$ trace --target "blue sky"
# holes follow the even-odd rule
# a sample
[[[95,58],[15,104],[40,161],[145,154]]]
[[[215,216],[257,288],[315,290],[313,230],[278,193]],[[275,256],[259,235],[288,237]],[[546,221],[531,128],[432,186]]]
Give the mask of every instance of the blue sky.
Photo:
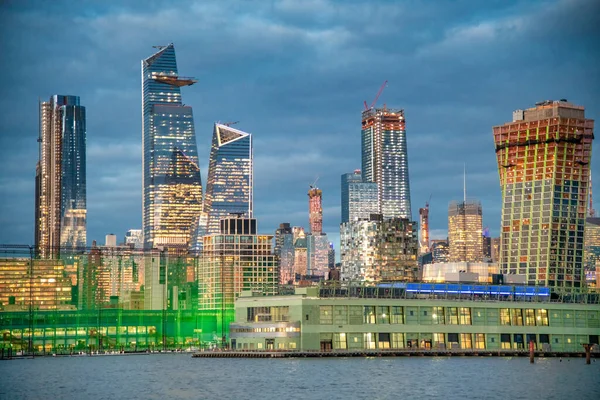
[[[126,229],[141,227],[141,109],[140,60],[154,53],[153,45],[175,44],[180,75],[197,77],[198,84],[183,89],[184,103],[193,106],[202,175],[205,183],[213,122],[240,121],[236,127],[254,134],[255,168],[255,212],[261,233],[273,232],[280,222],[308,226],[308,186],[317,178],[324,195],[324,226],[338,249],[340,213],[340,175],[360,167],[360,115],[364,99],[370,104],[384,79],[389,82],[378,103],[405,109],[414,218],[431,194],[432,238],[446,237],[448,201],[462,198],[462,169],[466,162],[468,195],[482,200],[485,226],[496,236],[500,220],[500,192],[491,128],[510,120],[514,109],[530,107],[539,100],[564,98],[586,107],[586,117],[598,120],[600,113],[600,2],[593,0],[513,1],[506,0],[410,1],[215,1],[35,2],[14,0],[0,4],[0,88],[0,160],[0,243],[28,244],[33,242],[34,188],[38,125],[37,101],[55,94],[78,94],[87,110],[88,245],[94,238],[103,244],[106,233],[116,233],[121,241]],[[600,209],[600,145],[597,139],[593,151],[595,209]]]

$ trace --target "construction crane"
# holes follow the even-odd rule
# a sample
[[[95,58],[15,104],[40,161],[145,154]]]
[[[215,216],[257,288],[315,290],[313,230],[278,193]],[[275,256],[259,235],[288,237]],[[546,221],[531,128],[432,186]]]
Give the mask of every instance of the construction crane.
[[[241,121],[228,121],[230,122],[225,122],[221,124],[227,126],[228,126],[228,127],[232,125],[238,124]]]
[[[369,108],[366,101],[364,101],[365,112],[371,109],[373,109],[376,104],[377,101],[382,93],[388,82],[386,79],[383,84],[381,86],[375,98]]]
[[[318,182],[319,178],[318,174],[314,182],[310,185],[309,184],[310,189],[312,189],[316,188],[316,183]]]

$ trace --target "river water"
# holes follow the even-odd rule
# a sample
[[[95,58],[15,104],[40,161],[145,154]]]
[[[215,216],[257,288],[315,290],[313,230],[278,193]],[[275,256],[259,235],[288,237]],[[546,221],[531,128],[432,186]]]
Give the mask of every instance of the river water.
[[[583,358],[565,359],[552,358],[538,359],[532,366],[527,358],[439,357],[280,359],[192,359],[190,354],[153,354],[147,355],[43,358],[0,361],[0,399],[347,399],[500,399],[504,400],[529,399],[600,399],[600,359],[587,366]]]

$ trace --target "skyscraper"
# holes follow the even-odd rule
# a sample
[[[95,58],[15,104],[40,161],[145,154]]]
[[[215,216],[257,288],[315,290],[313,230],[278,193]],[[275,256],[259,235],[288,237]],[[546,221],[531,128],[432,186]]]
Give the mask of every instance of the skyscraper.
[[[371,214],[379,214],[379,208],[378,188],[376,183],[370,182],[364,182],[360,170],[356,170],[352,173],[348,173],[341,176],[341,199],[342,223],[359,220],[368,220]]]
[[[286,284],[294,280],[294,244],[292,228],[289,223],[282,223],[276,231],[275,236],[275,243],[274,254],[279,258],[280,274],[280,283]]]
[[[407,146],[404,111],[399,109],[389,109],[385,107],[381,109],[370,109],[362,112],[362,130],[361,134],[362,154],[362,173],[364,182],[376,182],[379,189],[379,201],[380,211],[384,219],[393,218],[406,218],[411,219],[411,209]]]
[[[40,103],[39,160],[36,167],[35,216],[35,245],[41,257],[59,256],[59,248],[70,249],[86,246],[86,118],[85,107],[81,106],[79,96],[53,95],[49,101]]]
[[[449,262],[479,262],[483,261],[482,211],[481,203],[476,200],[465,200],[461,201],[454,201],[450,203],[448,210],[448,231],[449,253]]]
[[[233,128],[227,125],[216,123],[214,127],[204,205],[204,211],[207,215],[207,223],[206,236],[220,233],[220,220],[234,214],[238,214],[248,218],[253,218],[253,150],[251,134]]]
[[[518,110],[513,113],[513,121],[493,127],[493,131],[502,193],[502,208],[500,270],[504,273],[527,274],[527,283],[550,286],[560,291],[577,291],[583,284],[583,247],[594,121],[585,118],[585,108],[563,100],[557,101],[544,101],[527,110]]]
[[[311,186],[308,192],[309,202],[309,223],[310,233],[314,235],[319,235],[322,231],[323,220],[322,205],[322,191],[315,187]]]
[[[178,73],[173,43],[166,46],[159,46],[159,51],[141,62],[142,76],[142,102],[143,160],[143,231],[145,248],[161,247],[172,248],[185,248],[189,246],[202,208],[202,190],[195,135],[192,108],[182,104],[180,88],[194,84],[197,80],[178,76]]]

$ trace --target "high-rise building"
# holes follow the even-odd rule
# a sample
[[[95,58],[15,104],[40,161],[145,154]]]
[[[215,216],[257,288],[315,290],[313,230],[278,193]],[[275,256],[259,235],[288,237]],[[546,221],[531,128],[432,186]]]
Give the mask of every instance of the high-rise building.
[[[206,310],[233,309],[234,301],[238,298],[242,291],[251,291],[266,295],[273,295],[278,293],[279,283],[279,269],[276,258],[273,252],[273,235],[258,235],[256,219],[236,217],[229,217],[221,220],[220,227],[220,233],[215,235],[208,235],[204,237],[203,253],[199,268],[199,309]]]
[[[309,202],[309,223],[310,233],[314,235],[319,235],[322,231],[323,222],[322,199],[322,191],[315,187],[311,186],[308,192]]]
[[[220,223],[221,219],[230,217],[233,213],[248,218],[253,218],[253,150],[251,134],[222,124],[216,123],[214,127],[204,205],[204,211],[207,215],[207,222],[206,235],[220,234]]]
[[[598,275],[598,271],[597,267],[600,265],[600,218],[592,217],[588,217],[586,220],[584,240],[584,267],[586,276]]]
[[[307,239],[305,235],[303,230],[298,230],[298,233],[294,241],[294,267],[295,281],[296,277],[300,278],[307,275],[308,265],[307,243]]]
[[[497,263],[498,263],[499,258],[500,254],[500,238],[498,237],[493,237],[495,238],[491,238],[491,258],[492,262]]]
[[[448,240],[431,240],[431,247],[433,259],[433,263],[445,263],[449,262],[449,249]]]
[[[143,231],[145,248],[187,248],[191,244],[199,215],[202,209],[202,189],[195,134],[192,108],[182,103],[180,87],[193,85],[197,81],[193,78],[179,77],[177,67],[174,46],[170,44],[166,46],[159,46],[160,50],[141,62],[142,78],[143,188]]]
[[[125,245],[138,249],[139,248],[143,248],[143,237],[142,230],[140,229],[131,229],[126,232],[125,237]]]
[[[535,107],[525,110],[518,110],[513,113],[513,121],[493,128],[502,196],[501,244],[500,269],[502,273],[527,274],[528,283],[553,287],[557,291],[576,291],[583,286],[583,247],[594,121],[586,118],[584,107],[561,100],[538,102]]]
[[[449,262],[483,262],[482,213],[481,203],[475,200],[451,201],[448,210],[448,231],[449,253]]]
[[[422,254],[428,253],[430,251],[429,242],[429,202],[426,203],[424,208],[419,208],[419,228],[420,232],[419,239],[419,244],[420,248],[419,253]]]
[[[60,248],[68,250],[86,247],[86,112],[85,107],[81,106],[79,96],[53,95],[48,102],[40,102],[39,160],[36,167],[35,204],[35,246],[42,258],[58,256]]]
[[[307,245],[307,275],[318,276],[325,276],[329,267],[329,241],[327,235],[323,233],[319,234],[311,234],[306,235]]]
[[[379,222],[376,220],[359,220],[352,222],[345,222],[340,225],[340,259],[341,263],[340,274],[342,280],[359,281],[364,281],[366,277],[374,275],[373,271],[376,265],[377,251],[377,237]]]
[[[371,214],[379,214],[379,201],[377,184],[373,182],[364,182],[360,170],[356,170],[352,173],[348,173],[341,176],[341,197],[342,223],[361,219],[368,220]]]
[[[282,223],[276,231],[275,236],[275,244],[274,253],[279,258],[280,274],[280,283],[286,284],[294,280],[294,243],[292,229],[289,223]]]
[[[331,269],[335,268],[335,251],[333,242],[330,242],[329,244],[328,257],[328,268]]]
[[[411,208],[407,146],[404,110],[398,109],[389,109],[385,107],[381,109],[369,109],[362,113],[361,149],[362,153],[362,175],[365,182],[377,182],[380,210],[384,219],[393,218],[406,218],[411,219]]]

